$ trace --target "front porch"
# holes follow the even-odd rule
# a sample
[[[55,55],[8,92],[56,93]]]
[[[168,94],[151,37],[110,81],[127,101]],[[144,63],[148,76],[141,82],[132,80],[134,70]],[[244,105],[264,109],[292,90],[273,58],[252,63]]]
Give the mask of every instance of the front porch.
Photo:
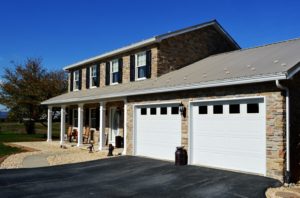
[[[118,100],[114,101],[89,102],[76,104],[62,104],[60,112],[61,116],[60,125],[60,145],[69,144],[76,144],[77,147],[81,147],[85,144],[93,144],[95,149],[100,150],[104,150],[108,148],[109,144],[111,144],[116,148],[126,148],[126,127],[124,127],[124,123],[126,123],[127,101],[125,100]],[[52,110],[53,106],[48,106],[48,121],[47,142],[52,142]],[[126,149],[124,149],[122,154],[126,154]]]

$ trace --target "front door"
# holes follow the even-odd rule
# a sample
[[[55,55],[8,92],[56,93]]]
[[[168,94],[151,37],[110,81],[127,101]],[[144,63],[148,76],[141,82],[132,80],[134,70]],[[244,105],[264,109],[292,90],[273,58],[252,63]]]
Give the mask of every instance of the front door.
[[[114,145],[115,147],[115,137],[119,135],[119,124],[120,116],[119,112],[116,107],[112,107],[110,110],[110,130],[109,139],[109,143]]]

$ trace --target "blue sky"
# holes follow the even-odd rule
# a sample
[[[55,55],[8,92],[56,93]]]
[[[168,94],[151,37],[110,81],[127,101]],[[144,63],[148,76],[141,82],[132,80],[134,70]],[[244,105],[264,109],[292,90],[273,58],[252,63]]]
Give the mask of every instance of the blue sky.
[[[80,60],[136,42],[159,34],[208,21],[216,18],[233,38],[244,48],[300,37],[300,1],[277,0],[267,1],[217,0],[213,1],[189,0],[90,0],[0,0],[0,77],[3,73],[3,67],[11,66],[10,61],[22,62],[28,57],[41,57],[45,67],[50,70],[57,69]]]

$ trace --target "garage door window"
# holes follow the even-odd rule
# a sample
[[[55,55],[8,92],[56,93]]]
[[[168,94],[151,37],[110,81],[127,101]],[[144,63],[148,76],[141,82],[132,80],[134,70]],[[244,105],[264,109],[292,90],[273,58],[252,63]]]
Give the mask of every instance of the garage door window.
[[[161,107],[160,110],[161,115],[167,115],[167,107]]]
[[[236,114],[240,113],[240,105],[238,104],[233,104],[229,105],[229,110],[230,114]]]
[[[257,103],[253,103],[251,104],[247,104],[247,113],[259,113],[259,104]]]
[[[213,113],[216,114],[222,114],[223,112],[223,105],[214,105],[213,108]]]
[[[152,115],[156,115],[156,108],[151,108],[150,111],[151,116]]]
[[[179,112],[179,108],[177,107],[172,107],[171,112],[173,114],[178,114]]]
[[[147,115],[147,108],[141,108],[141,115]]]
[[[199,114],[207,114],[208,110],[207,111],[207,106],[199,106]]]

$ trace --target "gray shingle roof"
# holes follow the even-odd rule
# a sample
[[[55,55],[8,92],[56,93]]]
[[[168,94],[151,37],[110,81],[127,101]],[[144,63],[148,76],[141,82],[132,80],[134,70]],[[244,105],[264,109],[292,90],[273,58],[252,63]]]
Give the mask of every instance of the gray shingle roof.
[[[57,104],[82,102],[112,98],[154,93],[193,89],[207,87],[212,87],[247,83],[262,82],[279,79],[287,79],[289,75],[299,70],[300,54],[300,39],[286,41],[272,44],[253,48],[238,50],[211,56],[180,69],[166,74],[154,79],[127,83],[99,88],[67,93],[50,99],[43,102],[42,104],[54,105]]]

